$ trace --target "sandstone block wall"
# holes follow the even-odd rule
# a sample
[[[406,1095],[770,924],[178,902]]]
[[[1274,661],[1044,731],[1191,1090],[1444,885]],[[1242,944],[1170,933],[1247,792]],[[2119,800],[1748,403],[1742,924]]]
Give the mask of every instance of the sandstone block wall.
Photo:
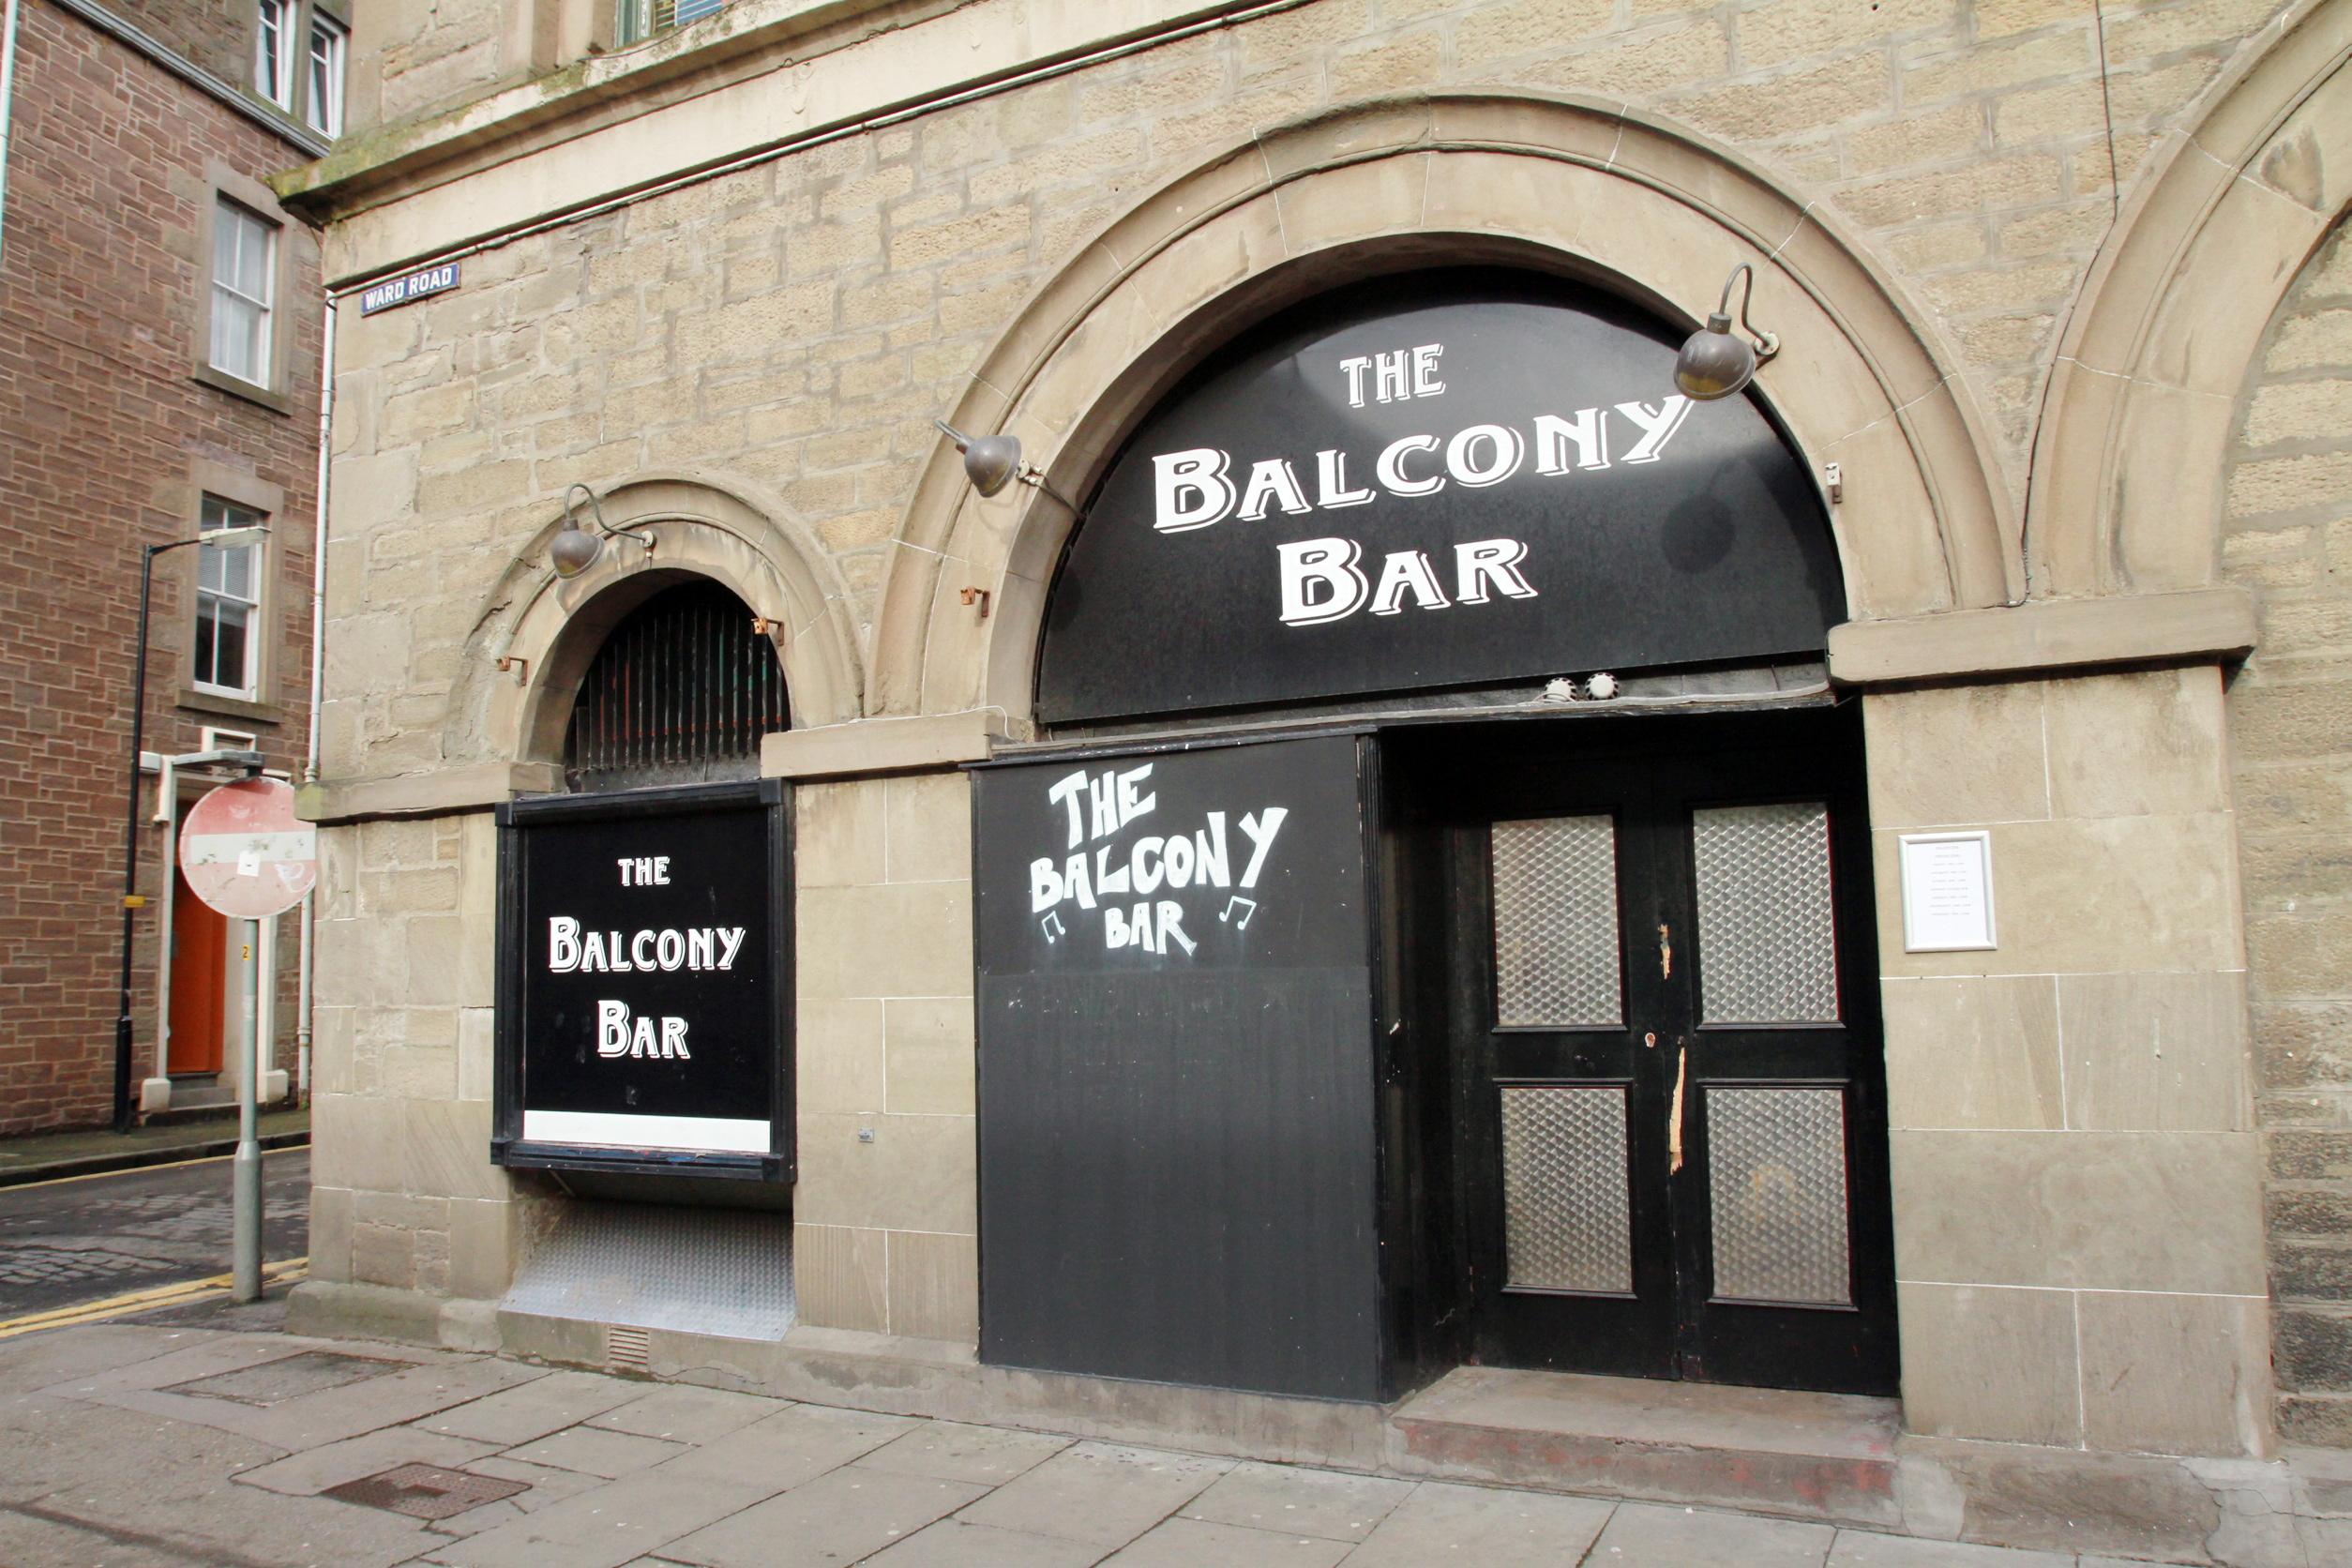
[[[795,1276],[801,1320],[815,1325],[970,1343],[978,1334],[977,1240],[969,785],[961,773],[798,785],[796,792],[799,1180],[794,1196]]]
[[[2246,1043],[2242,937],[2227,912],[2235,850],[2220,672],[2207,667],[1876,694],[1865,706],[1878,885],[1906,1423],[1920,1432],[2060,1446],[2231,1455],[2260,1447],[2269,1351]],[[1907,831],[1983,828],[1991,832],[1997,951],[1905,953],[1895,842]]]
[[[1495,84],[1623,98],[1716,135],[1857,228],[1948,333],[1952,360],[1988,409],[2010,485],[2020,490],[2057,324],[2116,213],[2115,168],[2128,172],[2276,6],[2275,0],[2165,0],[2102,8],[2028,0],[1769,0],[1747,6],[1681,7],[1662,0],[1325,0],[739,173],[468,259],[462,291],[345,325],[341,364],[335,596],[327,776],[370,777],[496,759],[487,737],[451,726],[447,702],[496,578],[569,486],[682,468],[757,490],[831,551],[865,619],[917,472],[973,363],[1024,298],[1141,190],[1279,120],[1368,96],[1442,84]]]
[[[2274,321],[2264,359],[2251,376],[2228,481],[2223,550],[2225,574],[2258,596],[2263,642],[2233,685],[2230,700],[2262,1122],[2269,1156],[2269,1284],[2276,1299],[2282,1433],[2294,1440],[2352,1446],[2352,236],[2342,227],[2312,261]]]
[[[1382,94],[1476,84],[1620,98],[1716,137],[1854,232],[1925,313],[1981,408],[2012,492],[2021,491],[2057,332],[2149,147],[2284,8],[2279,0],[1768,0],[1693,7],[1662,0],[1325,0],[716,178],[467,258],[461,291],[365,320],[347,309],[341,339],[325,774],[342,782],[508,761],[473,701],[508,608],[492,592],[571,486],[683,472],[745,498],[829,555],[863,631],[941,415],[1022,303],[1141,192],[1276,122]],[[1993,825],[2028,925],[1998,972],[1928,962],[1896,968],[1888,1004],[1910,1041],[1947,1041],[1952,1018],[2013,1094],[1998,1104],[1942,1104],[1934,1063],[1902,1063],[1919,1097],[1897,1103],[1897,1178],[1919,1244],[1902,1258],[1907,1333],[1921,1334],[1922,1407],[1943,1430],[2093,1447],[2139,1432],[2191,1452],[2236,1452],[2268,1381],[2235,927],[2209,917],[2235,872],[2234,821],[2220,679],[2210,671],[2151,672],[1874,699],[1874,787],[1893,802],[1882,827]],[[900,866],[883,828],[897,802],[961,783],[904,777],[804,789],[802,1297],[811,1321],[941,1337],[969,1334],[969,1304],[942,1283],[969,1265],[969,1119],[942,1077],[970,1041],[927,1035],[970,990],[961,869]],[[322,982],[349,1018],[340,1115],[396,1123],[433,1102],[393,1082],[458,1035],[472,1002],[409,992],[415,949],[371,942],[357,928]],[[461,1293],[454,1200],[502,1202],[497,1178],[384,1156],[333,1177],[353,1198],[350,1277]],[[416,113],[505,81],[486,22],[411,4],[395,8],[449,84],[438,98],[415,77]],[[2104,1239],[2055,1224],[2030,1199],[2062,1167],[2111,1184],[2128,1221]],[[1988,1182],[2017,1195],[2018,1233],[1986,1242],[1933,1211],[1938,1197]],[[2060,1374],[2025,1380],[1935,1353],[1934,1346],[2019,1345]],[[921,1145],[945,1179],[866,1190],[853,1172]],[[2288,673],[2268,648],[2228,700],[2229,725],[2263,728],[2255,695]],[[2254,906],[2256,1007],[2292,964]],[[2305,1254],[2341,1259],[2352,1214],[2318,1204]],[[842,912],[905,942],[841,957]],[[2278,550],[2315,573],[2328,539],[2315,526]],[[362,1266],[358,1194],[419,1201],[381,1207]],[[959,25],[1018,18],[1018,0],[977,0]],[[2240,789],[2252,866],[2269,819]],[[369,849],[342,848],[331,875],[364,879]],[[2133,901],[2104,926],[2082,918],[2119,887]],[[1952,733],[1984,737],[1966,770],[1951,755]],[[2281,446],[2311,473],[2333,459]],[[2337,997],[2326,974],[2295,995]]]
[[[531,1198],[490,1161],[497,829],[488,814],[366,823],[324,833],[317,955],[322,983],[317,1020],[310,1273],[321,1279],[492,1300],[510,1284],[513,1248]]]

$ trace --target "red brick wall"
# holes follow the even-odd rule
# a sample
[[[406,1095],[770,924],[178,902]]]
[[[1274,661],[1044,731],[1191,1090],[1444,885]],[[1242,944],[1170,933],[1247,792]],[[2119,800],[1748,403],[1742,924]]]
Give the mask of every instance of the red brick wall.
[[[151,643],[146,749],[167,754],[194,750],[205,723],[261,730],[273,767],[299,769],[304,749],[320,330],[315,243],[297,224],[281,238],[291,259],[279,310],[292,414],[277,413],[194,381],[206,323],[208,161],[255,178],[301,161],[299,151],[45,0],[27,0],[23,12],[4,240],[0,240],[0,1135],[103,1121],[110,1113],[125,792],[141,547],[193,532],[192,463],[240,468],[286,492],[270,550],[281,641],[262,697],[283,713],[280,723],[261,726],[177,707],[190,630],[192,550],[159,558]],[[135,1078],[154,1073],[156,930],[164,881],[158,830],[142,826],[141,891],[154,900],[137,914]],[[294,922],[287,921],[280,948],[293,962]],[[281,1037],[294,1028],[291,1000],[280,1008]]]
[[[102,0],[109,10],[234,86],[252,86],[253,36],[256,9],[254,0]]]

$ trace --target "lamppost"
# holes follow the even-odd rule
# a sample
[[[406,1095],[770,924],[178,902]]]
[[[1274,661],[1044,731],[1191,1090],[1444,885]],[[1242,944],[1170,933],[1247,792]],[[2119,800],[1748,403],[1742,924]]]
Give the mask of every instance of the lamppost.
[[[139,803],[153,567],[158,555],[188,545],[200,544],[219,548],[237,548],[262,541],[270,530],[258,524],[215,530],[193,537],[142,547],[143,554],[127,807],[124,877],[121,909],[119,1001],[114,1041],[113,1130],[125,1134],[132,1129],[131,1077],[132,1067],[132,998],[134,916],[144,901],[136,892],[140,813]]]

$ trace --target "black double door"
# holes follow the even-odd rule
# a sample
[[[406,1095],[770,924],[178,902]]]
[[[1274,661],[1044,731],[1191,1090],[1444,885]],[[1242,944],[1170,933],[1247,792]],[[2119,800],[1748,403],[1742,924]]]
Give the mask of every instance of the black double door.
[[[1896,1362],[1873,910],[1858,730],[1847,714],[1814,712],[1737,719],[1582,722],[1465,734],[1395,749],[1422,831],[1419,912],[1424,1037],[1445,1056],[1427,1072],[1451,1238],[1457,1352],[1486,1364],[1854,1393],[1892,1393]]]

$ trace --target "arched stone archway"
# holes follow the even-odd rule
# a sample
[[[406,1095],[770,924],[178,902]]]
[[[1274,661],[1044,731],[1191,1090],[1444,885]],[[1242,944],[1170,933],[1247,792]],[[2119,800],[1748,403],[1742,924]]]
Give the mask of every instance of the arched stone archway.
[[[607,631],[636,604],[688,574],[716,580],[779,627],[774,634],[797,727],[848,722],[861,716],[862,672],[846,590],[825,551],[799,538],[778,505],[756,504],[745,488],[685,475],[650,474],[621,483],[600,498],[605,523],[650,543],[651,549],[610,540],[595,564],[578,578],[563,580],[545,563],[545,546],[564,523],[560,514],[550,519],[490,595],[475,637],[479,656],[467,661],[452,701],[444,754],[539,761],[558,761],[573,693]]]
[[[2123,208],[2062,333],[2036,449],[2028,509],[2034,595],[2068,598],[2205,588],[2218,580],[2218,531],[2226,453],[2239,400],[2269,324],[2302,267],[2352,202],[2352,0],[2307,0],[2286,9],[2243,48],[2239,68],[2209,90],[2201,111],[2169,139]]]
[[[1204,354],[1245,325],[1337,281],[1445,261],[1489,261],[1596,279],[1676,321],[1711,305],[1735,263],[1759,267],[1756,314],[1781,335],[1786,349],[1758,380],[1809,461],[1842,463],[1849,489],[1834,519],[1853,616],[1879,618],[2001,604],[2017,593],[2015,524],[1982,440],[1978,414],[1937,337],[1853,239],[1737,157],[1669,125],[1595,101],[1469,92],[1365,104],[1282,128],[1170,181],[1112,224],[1033,299],[981,363],[953,417],[963,430],[1009,430],[1064,494],[1085,495],[1135,417]],[[942,444],[923,475],[888,572],[873,648],[873,714],[944,713],[990,706],[1025,717],[1045,593],[1072,521],[1065,508],[1022,486],[985,501],[968,492],[953,450]],[[991,589],[995,612],[982,620],[961,604],[964,587]]]

